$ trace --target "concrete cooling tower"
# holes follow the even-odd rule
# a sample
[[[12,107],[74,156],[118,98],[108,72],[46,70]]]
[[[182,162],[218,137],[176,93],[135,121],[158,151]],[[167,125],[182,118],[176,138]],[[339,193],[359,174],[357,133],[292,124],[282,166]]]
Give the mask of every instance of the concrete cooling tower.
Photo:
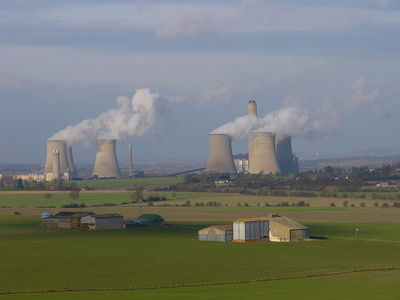
[[[236,168],[234,162],[232,153],[231,140],[230,136],[226,134],[209,134],[209,153],[207,165],[206,172],[212,172],[227,173],[236,174]]]
[[[255,100],[250,100],[248,103],[248,113],[249,115],[253,115],[256,116],[257,114],[257,105]]]
[[[291,141],[291,137],[290,136],[282,135],[276,135],[275,138],[275,145],[277,156],[278,161],[281,172],[285,174],[296,173],[296,159],[292,151]]]
[[[47,143],[47,154],[44,173],[53,173],[53,161],[54,163],[53,155],[53,151],[58,150],[59,152],[59,171],[61,174],[65,173],[69,173],[70,168],[69,167],[67,157],[66,143],[62,140],[48,140]]]
[[[76,177],[77,175],[77,173],[73,158],[72,148],[71,146],[67,146],[67,151],[66,153],[67,157],[67,161],[69,168],[70,172],[70,176],[72,177]]]
[[[280,170],[276,155],[275,144],[275,137],[273,133],[267,132],[252,132],[250,136],[249,149],[249,173],[254,174],[262,173],[267,174],[276,174],[280,173]]]
[[[116,140],[112,139],[99,139],[95,142],[97,143],[96,158],[92,176],[100,178],[120,178],[121,176],[120,170],[117,159],[116,152]]]

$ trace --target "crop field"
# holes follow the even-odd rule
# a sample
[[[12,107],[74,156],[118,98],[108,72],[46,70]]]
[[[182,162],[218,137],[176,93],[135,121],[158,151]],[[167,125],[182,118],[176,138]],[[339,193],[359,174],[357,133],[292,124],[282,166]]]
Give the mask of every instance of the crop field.
[[[0,299],[60,299],[73,296],[77,299],[126,299],[137,297],[148,299],[182,299],[190,297],[194,299],[239,299],[243,298],[262,299],[269,296],[275,299],[286,299],[294,296],[298,299],[362,299],[392,299],[399,295],[400,290],[396,276],[400,275],[400,262],[398,255],[400,248],[400,223],[304,223],[311,227],[311,235],[327,237],[326,239],[304,242],[282,243],[226,243],[197,241],[197,229],[207,224],[183,223],[157,228],[135,229],[120,231],[87,232],[43,229],[38,225],[39,219],[34,217],[14,216],[0,216],[0,258],[1,262],[0,283]],[[354,235],[355,227],[360,228],[357,241]]]
[[[175,184],[183,182],[183,177],[149,177],[147,178],[140,178],[118,179],[106,179],[100,180],[102,179],[92,180],[84,180],[72,181],[80,188],[85,188],[110,190],[117,189],[132,189],[136,186],[161,186]]]

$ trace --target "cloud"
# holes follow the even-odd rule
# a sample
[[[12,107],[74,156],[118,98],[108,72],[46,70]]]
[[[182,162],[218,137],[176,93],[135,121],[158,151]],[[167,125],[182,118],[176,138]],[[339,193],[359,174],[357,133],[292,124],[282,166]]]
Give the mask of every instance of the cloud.
[[[226,103],[230,102],[230,101],[232,94],[232,87],[228,85],[221,85],[223,86],[213,87],[207,88],[203,90],[202,100],[200,100],[204,103],[213,102],[221,102]]]
[[[168,38],[191,37],[197,35],[201,33],[207,32],[213,29],[213,19],[211,14],[204,12],[201,12],[190,15],[183,15],[174,17],[170,19],[159,27],[155,35],[160,38]]]
[[[366,85],[365,80],[362,76],[353,82],[352,87],[352,94],[348,99],[348,104],[350,108],[354,108],[360,106],[368,105],[372,105],[375,104],[377,99],[378,99],[380,92],[381,91],[377,89],[369,91],[366,90]]]

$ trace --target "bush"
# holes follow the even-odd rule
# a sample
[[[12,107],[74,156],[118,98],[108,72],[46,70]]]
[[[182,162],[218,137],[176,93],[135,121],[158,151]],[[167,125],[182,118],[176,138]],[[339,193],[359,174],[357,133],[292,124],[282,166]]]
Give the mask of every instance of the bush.
[[[148,206],[153,207],[151,206],[155,206],[154,205],[152,201],[148,201]]]
[[[389,208],[389,205],[387,203],[383,203],[381,207],[382,208]]]
[[[50,199],[52,197],[52,193],[46,193],[42,196],[46,199]]]
[[[237,203],[237,206],[240,207],[242,206],[241,203]]]
[[[360,205],[360,207],[366,207],[366,204],[363,202],[361,202]]]
[[[245,207],[249,207],[249,205],[246,201],[244,204]]]
[[[297,208],[298,207],[302,207],[306,206],[306,203],[304,201],[300,201],[296,203]]]
[[[347,207],[348,205],[348,201],[347,200],[343,202],[343,207]]]
[[[336,207],[336,204],[333,202],[331,202],[330,205],[332,207]]]

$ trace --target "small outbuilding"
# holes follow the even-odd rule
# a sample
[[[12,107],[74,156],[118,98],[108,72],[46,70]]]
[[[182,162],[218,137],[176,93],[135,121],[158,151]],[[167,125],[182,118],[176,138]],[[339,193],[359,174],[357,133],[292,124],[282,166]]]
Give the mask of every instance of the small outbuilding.
[[[91,215],[95,214],[91,212],[60,212],[53,216],[45,218],[41,218],[41,225],[43,226],[57,228],[69,228],[76,229],[81,227],[81,218],[85,216]]]
[[[140,218],[135,218],[131,220],[127,223],[125,224],[126,228],[137,228],[148,227],[152,225],[151,221],[148,220],[144,218],[138,217]]]
[[[294,221],[286,217],[275,214],[269,216],[269,237],[271,241],[279,242],[300,241],[309,238],[309,228],[304,226],[301,224]]]
[[[198,239],[201,241],[216,241],[225,242],[232,241],[233,237],[233,225],[213,225],[215,226],[210,226],[199,230],[198,233]]]
[[[144,214],[140,216],[139,219],[145,219],[151,222],[152,225],[164,225],[165,221],[160,215],[156,214]]]
[[[264,217],[258,218],[245,218],[239,219],[233,222],[233,241],[240,242],[254,242],[269,241],[269,223],[268,218]]]
[[[103,230],[120,229],[124,229],[124,227],[123,216],[118,214],[101,214],[97,215],[87,215],[82,217],[80,221],[81,222],[81,226],[83,229],[90,230]]]

